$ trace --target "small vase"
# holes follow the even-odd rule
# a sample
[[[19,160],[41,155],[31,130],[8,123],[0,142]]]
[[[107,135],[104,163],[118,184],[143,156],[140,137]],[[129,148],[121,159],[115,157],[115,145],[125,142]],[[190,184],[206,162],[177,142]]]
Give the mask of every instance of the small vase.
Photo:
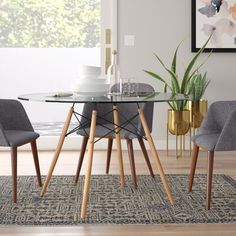
[[[107,73],[107,78],[110,84],[110,92],[112,92],[114,94],[121,95],[122,93],[122,82],[121,78],[120,71],[119,67],[117,63],[117,51],[114,50],[112,53],[112,60],[111,64],[108,68]],[[115,90],[113,90],[113,86],[115,85]]]

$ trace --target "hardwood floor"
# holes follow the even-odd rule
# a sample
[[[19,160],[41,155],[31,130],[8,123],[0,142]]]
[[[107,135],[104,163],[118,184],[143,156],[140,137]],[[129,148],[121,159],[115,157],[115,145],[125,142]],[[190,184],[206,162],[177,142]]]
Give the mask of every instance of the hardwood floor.
[[[168,235],[173,236],[192,235],[211,236],[225,235],[230,236],[236,235],[236,224],[213,224],[181,225],[123,225],[93,226],[89,225],[76,227],[0,227],[0,235],[13,235],[52,236],[56,235],[73,236],[77,235],[81,236],[88,235],[105,235],[116,236],[120,235],[124,236],[151,235]],[[164,169],[166,173],[183,173],[188,174],[190,166],[190,158],[188,153],[183,157],[177,160],[174,156],[174,151],[170,153],[172,156],[167,157],[165,151],[158,151]],[[215,154],[214,173],[220,173],[227,174],[236,179],[236,152],[219,152]],[[54,172],[53,174],[60,175],[75,175],[79,154],[79,152],[73,151],[63,151],[60,156]],[[26,152],[20,151],[18,155],[18,175],[35,175],[33,159],[31,152]],[[92,174],[104,174],[106,170],[106,151],[95,151],[92,172]],[[10,152],[6,151],[7,152],[0,152],[0,175],[11,175],[11,163]],[[39,154],[39,158],[42,174],[46,175],[53,156],[53,152],[41,151]],[[136,170],[137,174],[149,174],[149,172],[143,157],[141,151],[135,151]],[[200,151],[199,160],[198,160],[196,173],[206,173],[207,162],[206,161],[206,152]],[[110,174],[119,174],[118,163],[116,153],[117,152],[113,151],[111,159]],[[130,174],[128,155],[127,151],[124,151],[123,160],[124,158],[124,168],[125,174]],[[149,151],[151,163],[155,174],[157,174],[157,171],[154,162]],[[84,164],[81,170],[82,175],[85,171]]]

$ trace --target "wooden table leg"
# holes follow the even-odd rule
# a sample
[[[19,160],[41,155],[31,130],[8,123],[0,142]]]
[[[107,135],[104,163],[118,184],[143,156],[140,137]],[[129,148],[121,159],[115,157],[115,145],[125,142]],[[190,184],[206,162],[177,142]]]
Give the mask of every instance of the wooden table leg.
[[[119,119],[117,107],[116,105],[113,105],[113,112],[114,120],[115,126],[114,124],[116,135],[115,134],[117,146],[118,161],[119,165],[120,179],[121,185],[123,186],[125,185],[124,174],[123,162],[122,151],[121,145],[120,130],[118,127],[119,125]]]
[[[158,170],[163,184],[168,197],[172,205],[174,205],[174,200],[171,193],[168,183],[166,178],[160,161],[154,144],[152,137],[150,133],[149,128],[147,124],[147,122],[142,109],[138,109],[140,118],[145,134],[151,150],[151,152],[153,156],[156,163],[157,168]]]
[[[54,169],[60,153],[65,139],[65,137],[69,127],[72,115],[74,111],[74,109],[75,108],[71,107],[68,113],[63,129],[61,134],[60,137],[56,150],[54,154],[54,156],[49,169],[47,176],[42,188],[40,196],[44,196],[45,193],[50,180]]]
[[[81,209],[81,218],[85,218],[86,214],[88,198],[89,194],[90,183],[92,166],[93,157],[94,143],[95,134],[96,128],[96,119],[97,113],[94,109],[92,113],[92,114],[90,130],[89,138],[88,151],[88,157],[86,165],[85,181],[84,184],[83,197]]]

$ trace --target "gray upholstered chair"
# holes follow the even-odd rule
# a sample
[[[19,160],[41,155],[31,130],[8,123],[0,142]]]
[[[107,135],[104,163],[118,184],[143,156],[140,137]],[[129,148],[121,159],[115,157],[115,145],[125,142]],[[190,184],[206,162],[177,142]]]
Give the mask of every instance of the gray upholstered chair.
[[[208,162],[207,185],[207,198],[206,205],[207,209],[210,209],[211,199],[212,177],[213,171],[214,151],[229,151],[236,150],[236,101],[219,101],[214,103],[210,106],[208,111],[201,125],[199,132],[194,136],[192,140],[194,144],[193,148],[191,168],[189,179],[189,192],[191,192],[192,188],[195,171],[198,156],[199,148],[200,147],[208,151]]]
[[[9,147],[11,148],[12,175],[13,189],[13,200],[16,204],[17,200],[17,147],[25,144],[30,142],[32,150],[37,176],[38,182],[40,187],[42,186],[38,156],[36,142],[36,140],[39,136],[39,134],[35,132],[22,105],[19,101],[15,100],[7,99],[0,99],[0,146]]]
[[[121,129],[121,138],[126,139],[127,143],[129,157],[131,170],[132,180],[135,188],[137,188],[136,172],[134,159],[133,144],[132,139],[137,138],[139,142],[141,148],[151,176],[154,177],[153,171],[151,166],[145,145],[143,140],[144,132],[140,121],[138,115],[132,122],[125,125],[125,129]],[[108,146],[107,155],[106,172],[108,175],[109,171],[113,140],[115,137],[114,131],[108,134],[107,133],[114,128],[113,124],[108,122],[113,122],[112,104],[105,104],[96,104],[97,116],[98,117],[97,122],[95,137],[99,137],[108,138]],[[91,104],[85,104],[83,109],[81,123],[85,129],[80,129],[77,133],[83,136],[83,140],[77,169],[76,178],[76,184],[78,180],[86,148],[88,140],[88,136],[90,128],[88,121],[84,117],[90,117],[91,117],[91,113],[95,105]],[[137,104],[129,103],[118,103],[117,108],[119,112],[119,120],[120,124],[124,123],[128,119],[134,116],[137,112]],[[153,102],[143,103],[144,114],[145,114],[150,131],[152,130],[153,110]],[[154,92],[153,86],[143,83],[139,83],[138,88],[139,92],[145,92],[149,93]],[[114,85],[111,91],[116,91],[118,85]],[[106,120],[98,118],[100,117],[106,118]]]

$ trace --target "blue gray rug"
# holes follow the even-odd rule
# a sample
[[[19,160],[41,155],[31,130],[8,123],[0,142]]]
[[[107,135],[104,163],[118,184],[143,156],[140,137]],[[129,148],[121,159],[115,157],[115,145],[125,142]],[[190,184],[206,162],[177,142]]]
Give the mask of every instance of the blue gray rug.
[[[152,177],[143,175],[138,176],[138,190],[133,190],[130,176],[126,176],[126,187],[120,187],[118,176],[110,175],[100,175],[98,176],[93,176],[91,182],[91,193],[89,201],[87,218],[83,221],[80,217],[80,209],[84,177],[80,178],[79,183],[75,185],[73,176],[54,176],[51,181],[47,192],[43,198],[39,197],[40,191],[35,177],[31,176],[23,176],[18,178],[18,204],[13,204],[11,200],[11,177],[0,177],[0,225],[63,225],[96,224],[165,224],[200,223],[236,223],[236,181],[228,176],[222,175],[214,175],[213,182],[212,208],[208,211],[205,210],[206,175],[197,175],[195,181],[192,194],[187,192],[187,175],[168,175],[168,180],[176,202],[175,207],[170,205],[158,175],[153,179]]]

